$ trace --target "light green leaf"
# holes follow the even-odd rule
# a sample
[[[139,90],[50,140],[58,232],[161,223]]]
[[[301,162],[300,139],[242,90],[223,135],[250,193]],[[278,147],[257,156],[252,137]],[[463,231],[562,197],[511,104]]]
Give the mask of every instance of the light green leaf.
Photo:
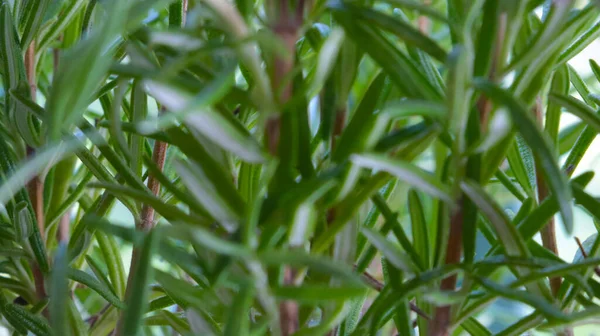
[[[389,241],[377,231],[369,228],[363,228],[361,231],[367,238],[381,253],[391,264],[405,272],[414,273],[418,272],[419,268],[413,264],[410,258],[396,245]]]
[[[388,172],[406,183],[412,186],[418,190],[449,203],[454,203],[450,194],[449,187],[436,180],[435,176],[407,162],[396,159],[392,159],[379,154],[355,154],[350,157],[353,163],[361,167]]]
[[[261,163],[265,160],[263,150],[256,140],[244,129],[231,123],[230,121],[216,111],[205,105],[212,101],[213,97],[204,97],[196,98],[175,86],[154,81],[149,81],[144,84],[146,84],[147,92],[168,109],[171,113],[182,114],[185,119],[186,124],[198,131],[219,146],[226,150],[231,152],[247,162],[256,163]]]
[[[137,263],[132,270],[131,282],[126,303],[126,307],[123,314],[120,329],[122,335],[138,335],[141,325],[141,319],[146,310],[148,302],[148,297],[150,289],[149,286],[153,278],[153,273],[152,260],[154,253],[158,246],[159,237],[156,230],[152,230],[145,238],[142,246],[139,252],[140,257]]]
[[[67,246],[65,242],[60,242],[53,265],[50,283],[50,290],[49,294],[50,298],[49,308],[50,316],[50,321],[54,334],[67,336],[71,334],[67,321],[67,306],[69,298],[68,280],[67,276],[68,270],[68,265]]]
[[[568,185],[566,177],[558,167],[555,156],[548,139],[544,136],[526,108],[516,100],[510,93],[487,81],[483,80],[478,80],[475,84],[477,88],[484,92],[488,97],[498,103],[506,106],[511,114],[513,122],[525,141],[532,150],[537,163],[540,167],[544,175],[545,180],[553,194],[556,196],[560,206],[563,223],[567,232],[572,232],[573,228],[573,211],[571,205],[571,191]]]
[[[595,129],[596,132],[600,132],[600,118],[594,110],[587,105],[575,98],[570,96],[566,96],[558,94],[549,94],[549,100],[565,108],[569,112],[580,118],[583,121],[590,127]]]
[[[293,300],[301,303],[314,304],[322,302],[341,301],[350,300],[364,295],[367,289],[361,286],[352,286],[337,287],[313,285],[304,285],[300,287],[294,287],[290,286],[273,288],[273,294],[278,298],[282,300]]]

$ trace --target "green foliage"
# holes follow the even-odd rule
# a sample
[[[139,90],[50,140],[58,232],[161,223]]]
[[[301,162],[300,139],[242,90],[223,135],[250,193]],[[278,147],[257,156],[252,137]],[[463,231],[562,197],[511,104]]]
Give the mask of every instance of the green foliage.
[[[276,0],[0,0],[0,327],[15,335],[393,335],[517,335],[534,331],[569,334],[574,326],[593,322],[599,313],[600,239],[596,233],[587,238],[574,259],[559,254],[554,226],[570,235],[581,228],[579,210],[600,229],[600,202],[589,191],[594,171],[572,177],[600,130],[600,67],[596,60],[589,60],[590,77],[575,69],[571,61],[600,36],[600,8],[596,1],[400,0]],[[511,312],[527,305],[529,311],[507,320],[494,316],[500,304],[511,304]]]

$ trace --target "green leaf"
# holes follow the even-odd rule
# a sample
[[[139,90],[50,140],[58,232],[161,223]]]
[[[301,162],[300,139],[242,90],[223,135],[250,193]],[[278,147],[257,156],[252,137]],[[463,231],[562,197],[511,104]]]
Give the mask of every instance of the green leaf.
[[[9,322],[19,331],[23,334],[27,334],[27,330],[37,336],[45,336],[54,335],[54,332],[58,329],[51,329],[46,320],[38,315],[35,315],[22,307],[14,304],[6,304],[3,308],[3,313]]]
[[[558,309],[544,299],[525,291],[519,290],[514,290],[497,284],[484,278],[474,277],[475,280],[486,289],[497,295],[513,300],[519,301],[531,306],[541,313],[549,318],[562,321],[566,321],[568,320],[567,316]]]
[[[544,176],[545,180],[553,194],[556,196],[560,206],[563,223],[567,232],[572,232],[573,226],[573,213],[570,202],[571,200],[571,193],[566,180],[565,176],[558,167],[554,153],[548,140],[542,133],[526,108],[516,100],[508,92],[489,82],[484,80],[478,80],[475,84],[477,88],[484,92],[488,97],[498,103],[506,106],[511,114],[514,123],[525,141],[532,150],[537,163],[539,164]]]
[[[273,288],[273,293],[279,300],[293,300],[301,303],[314,304],[322,302],[341,301],[351,300],[352,299],[364,295],[367,290],[364,286],[350,286],[336,287],[317,285],[304,285],[300,287],[291,287],[293,286],[277,287]]]
[[[5,179],[0,187],[0,204],[4,204],[9,200],[29,181],[47,167],[51,166],[69,154],[74,150],[78,148],[79,144],[73,141],[68,141],[38,150],[37,154],[29,160],[25,161],[11,171],[9,176]]]
[[[554,148],[558,148],[559,142],[559,130],[561,115],[560,106],[550,98],[549,100],[546,113],[545,130],[552,141]],[[550,97],[552,97],[552,94],[559,94],[564,95],[568,94],[570,84],[569,81],[569,74],[567,66],[562,66],[555,71],[552,79],[550,91],[551,93]]]
[[[419,268],[413,264],[410,258],[396,245],[389,241],[377,231],[369,228],[363,228],[361,231],[367,238],[381,253],[392,265],[403,271],[411,273],[418,273]]]
[[[504,248],[505,252],[509,255],[514,256],[529,256],[529,252],[523,239],[515,227],[510,222],[504,213],[499,207],[482,188],[471,181],[466,181],[461,183],[461,189],[488,219],[494,228],[499,239]]]
[[[50,316],[50,322],[54,333],[58,335],[71,335],[70,330],[68,327],[67,318],[67,306],[69,298],[68,280],[67,276],[68,268],[68,264],[67,247],[66,243],[62,242],[59,245],[54,262],[50,282],[50,290],[49,294],[50,298],[49,308]]]
[[[571,60],[574,56],[578,54],[582,51],[600,36],[600,23],[596,23],[590,28],[582,34],[578,36],[576,40],[566,49],[561,53],[557,62],[558,64],[562,64]]]
[[[460,325],[472,336],[491,336],[492,334],[488,329],[477,320],[472,317],[467,319]]]
[[[569,14],[572,3],[567,1],[563,2],[558,2],[552,2],[552,8],[549,15],[543,23],[542,27],[538,30],[532,40],[528,42],[524,50],[520,54],[515,56],[511,63],[507,66],[507,70],[512,69],[517,69],[524,65],[532,62],[532,60],[539,56],[540,51],[548,53],[551,51],[545,49],[555,41],[559,32],[564,29],[564,24]]]
[[[131,5],[130,2],[116,1],[110,1],[107,5],[106,19],[102,21],[102,25],[94,29],[89,38],[79,43],[66,54],[61,60],[59,69],[54,76],[51,92],[46,103],[47,116],[46,120],[49,140],[57,140],[62,135],[62,131],[67,129],[74,123],[79,121],[89,102],[90,98],[101,84],[111,63],[114,52],[113,41],[121,32],[127,21],[127,12]],[[82,5],[85,1],[74,1],[70,4]],[[46,43],[42,37],[41,47]]]
[[[596,132],[600,132],[600,118],[592,108],[575,98],[558,94],[549,94],[549,100],[563,107],[568,111],[578,117],[588,125],[588,127],[594,128]]]
[[[114,294],[116,295],[116,291],[110,282],[107,276],[107,272],[103,270],[103,268],[97,260],[90,256],[86,254],[85,259],[88,265],[100,283],[110,290]]]
[[[351,283],[358,284],[364,283],[361,277],[354,273],[351,268],[343,264],[327,258],[323,256],[313,255],[298,251],[269,250],[259,252],[256,258],[263,263],[270,265],[288,265],[294,267],[308,267],[310,270],[324,274],[332,275]]]
[[[232,190],[228,190],[231,183],[223,184],[218,184],[218,179],[214,178],[215,174],[220,174],[221,172],[208,170],[211,167],[203,167],[186,162],[176,162],[176,169],[186,183],[188,189],[204,207],[212,217],[216,219],[220,224],[228,230],[232,230],[236,228],[245,210],[245,205],[239,194],[231,187]]]
[[[156,99],[170,111],[175,114],[182,114],[187,125],[204,135],[218,146],[235,154],[245,161],[253,163],[261,163],[265,160],[263,150],[256,140],[245,129],[229,120],[207,105],[218,99],[215,95],[222,94],[223,87],[218,87],[213,90],[208,90],[195,97],[181,89],[173,85],[154,81],[145,82],[148,93]],[[216,83],[212,85],[222,84],[220,83]]]
[[[228,317],[228,322],[225,327],[224,334],[226,336],[249,335],[250,318],[247,313],[249,310],[253,302],[253,292],[252,284],[246,284],[242,283],[240,286],[240,290],[237,294]]]
[[[344,31],[338,28],[332,30],[329,35],[320,48],[318,56],[317,64],[314,70],[313,77],[308,90],[308,97],[311,98],[321,91],[333,69],[338,59],[338,55],[345,38]]]
[[[121,298],[125,298],[125,293],[126,279],[121,257],[118,249],[112,237],[102,232],[96,232],[95,235],[106,265],[108,269],[109,278],[110,278],[112,286],[115,290],[117,297]]]
[[[391,80],[399,87],[401,91],[411,98],[426,98],[436,101],[440,98],[440,94],[431,83],[429,83],[425,75],[418,68],[410,58],[399,50],[383,36],[381,32],[374,28],[369,26],[356,24],[354,15],[346,11],[338,11],[333,13],[337,21],[342,25],[346,32],[347,37],[351,39],[375,60],[385,71],[389,75]]]
[[[528,197],[534,197],[536,188],[535,167],[532,156],[532,152],[530,148],[529,149],[520,135],[516,135],[516,140],[508,150],[507,157],[510,165],[511,171]]]
[[[435,176],[407,162],[396,159],[392,159],[382,155],[376,154],[355,154],[351,156],[352,162],[360,167],[378,170],[385,171],[391,174],[420,191],[424,192],[432,196],[451,204],[453,200],[450,194],[449,187],[436,180]]]
[[[352,115],[341,136],[333,154],[333,159],[337,162],[341,162],[346,159],[350,154],[371,149],[379,139],[380,135],[388,125],[389,119],[381,112],[377,113],[377,108],[385,97],[385,88],[389,86],[386,74],[380,72],[369,85],[367,90]]]
[[[38,33],[41,26],[43,22],[44,17],[51,1],[52,0],[42,0],[38,1],[27,1],[27,5],[28,5],[25,9],[23,17],[20,25],[23,32],[21,36],[21,40],[20,44],[22,49],[26,49],[34,38]]]
[[[438,60],[442,62],[446,62],[447,54],[435,41],[424,35],[417,29],[413,27],[403,20],[399,20],[393,17],[371,9],[357,6],[347,2],[342,4],[338,2],[330,6],[335,11],[348,11],[362,24],[361,20],[370,25],[377,26],[397,36],[406,43],[422,50]]]
[[[187,214],[177,207],[167,203],[163,202],[158,198],[145,191],[144,192],[128,187],[110,183],[92,183],[87,186],[95,188],[102,188],[118,196],[123,196],[130,197],[150,205],[161,215],[167,219],[172,220],[184,220],[190,223],[201,223],[205,222],[201,218]]]
[[[400,101],[395,101],[385,104],[381,113],[385,114],[392,118],[402,118],[414,116],[420,116],[437,120],[443,121],[448,118],[448,113],[447,109],[444,105],[426,101],[412,100],[402,100]]]
[[[428,224],[426,220],[423,205],[417,192],[411,189],[408,195],[408,203],[410,216],[413,242],[416,252],[421,258],[426,268],[430,265],[431,261],[430,255],[429,234],[427,227]]]
[[[175,227],[168,231],[171,236],[175,237],[179,237],[182,239],[189,239],[200,246],[221,254],[238,257],[243,259],[252,256],[252,254],[245,246],[226,240],[207,230],[199,227],[192,227],[181,224],[177,227]]]
[[[156,230],[151,230],[144,239],[142,247],[139,251],[140,255],[139,260],[132,270],[133,273],[131,279],[130,292],[127,293],[126,305],[121,322],[122,335],[138,335],[141,325],[141,320],[147,308],[149,291],[149,285],[153,278],[152,258],[157,248],[159,239]]]
[[[67,275],[70,279],[78,282],[88,287],[97,293],[117,308],[122,309],[125,307],[122,301],[120,301],[112,291],[104,285],[87,273],[70,267],[67,271]]]

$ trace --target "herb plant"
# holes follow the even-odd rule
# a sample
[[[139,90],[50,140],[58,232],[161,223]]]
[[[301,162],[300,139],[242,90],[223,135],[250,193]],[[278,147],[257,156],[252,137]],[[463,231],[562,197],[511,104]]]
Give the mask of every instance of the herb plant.
[[[520,335],[531,331],[575,335],[575,326],[598,322],[600,239],[596,234],[586,238],[575,258],[560,256],[556,230],[574,231],[574,209],[584,209],[586,219],[600,220],[600,203],[587,187],[595,172],[576,169],[600,130],[599,64],[590,59],[591,77],[580,74],[568,63],[600,36],[600,9],[595,2],[567,0],[126,0],[2,0],[0,10],[1,103],[0,121],[0,324],[12,335],[368,335]],[[528,311],[494,327],[482,318],[498,311],[498,302],[515,302]],[[565,128],[565,113],[578,121]]]

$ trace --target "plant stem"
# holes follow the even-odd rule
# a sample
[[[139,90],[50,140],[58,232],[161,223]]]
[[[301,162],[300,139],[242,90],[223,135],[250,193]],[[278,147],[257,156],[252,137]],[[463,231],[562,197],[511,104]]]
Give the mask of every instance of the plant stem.
[[[43,181],[39,175],[35,175],[27,184],[27,188],[34,212],[38,228],[43,242],[45,238],[44,203],[43,199],[44,195],[44,186]],[[27,80],[30,88],[30,95],[32,100],[35,101],[37,90],[35,68],[35,41],[32,41],[26,51],[24,61]],[[38,265],[34,263],[32,270],[35,284],[37,299],[43,299],[47,296],[44,281],[44,277]],[[35,149],[27,145],[26,149],[28,158],[35,155]]]
[[[463,215],[463,200],[459,199],[457,206],[450,220],[450,231],[446,251],[445,264],[447,265],[459,263],[462,252],[462,237]],[[429,331],[429,335],[434,336],[445,336],[449,335],[449,331],[451,315],[451,305],[436,307],[434,317],[431,321]],[[455,291],[457,280],[457,275],[453,275],[446,278],[441,281],[440,290],[445,291]]]
[[[155,213],[154,209],[147,204],[143,204],[140,220],[136,224],[136,228],[144,232],[149,232],[154,227]],[[176,10],[181,13],[169,13],[170,26],[182,26],[185,20],[188,5],[186,0],[182,0],[177,4],[172,4],[169,10]],[[155,139],[152,157],[152,160],[158,169],[162,172],[166,159],[167,143]],[[131,294],[135,272],[141,256],[139,247],[134,246],[130,265],[125,293],[126,298]],[[158,179],[151,173],[149,173],[147,185],[153,195],[158,196],[160,192],[160,184]],[[120,315],[115,332],[116,335],[122,335],[124,322],[124,311]],[[159,112],[164,114],[165,110],[162,106]],[[120,102],[113,102],[119,105]]]
[[[288,102],[292,95],[292,83],[289,77],[293,70],[295,59],[295,46],[302,21],[304,8],[304,1],[298,1],[294,13],[290,7],[290,0],[281,0],[277,3],[278,7],[277,16],[274,21],[273,30],[277,37],[282,41],[285,48],[283,55],[277,53],[274,57],[271,83],[272,83],[273,92],[280,94],[276,98],[281,107]],[[293,301],[287,300],[280,303],[279,310],[281,331],[283,336],[287,336],[296,332],[299,327],[299,311],[297,303]],[[279,151],[279,147],[281,123],[280,115],[274,115],[266,120],[265,135],[268,149],[271,155],[277,156]],[[290,266],[285,266],[283,270],[283,282],[287,285],[292,285],[294,281],[295,272]]]
[[[547,224],[543,228],[541,231],[542,245],[556,255],[558,255],[558,251],[556,238],[555,221],[553,217],[551,217]],[[549,196],[548,188],[543,176],[540,165],[536,163],[536,178],[538,201],[541,202]],[[538,96],[534,108],[534,115],[540,125],[543,123],[543,116],[541,100]],[[557,295],[561,285],[561,277],[550,278],[550,284],[553,295]]]
[[[136,224],[136,228],[144,232],[149,232],[154,226],[155,213],[153,208],[145,203],[142,207],[141,218]],[[140,259],[140,252],[139,247],[133,246],[132,255],[125,294],[126,299],[131,293],[133,284],[133,280],[135,276],[135,270]],[[156,140],[154,146],[152,160],[161,171],[164,167],[166,156],[167,143]],[[154,196],[158,196],[160,191],[160,186],[159,182],[153,174],[149,173],[147,185]],[[116,335],[122,335],[123,318],[124,314],[122,313],[118,323]]]

